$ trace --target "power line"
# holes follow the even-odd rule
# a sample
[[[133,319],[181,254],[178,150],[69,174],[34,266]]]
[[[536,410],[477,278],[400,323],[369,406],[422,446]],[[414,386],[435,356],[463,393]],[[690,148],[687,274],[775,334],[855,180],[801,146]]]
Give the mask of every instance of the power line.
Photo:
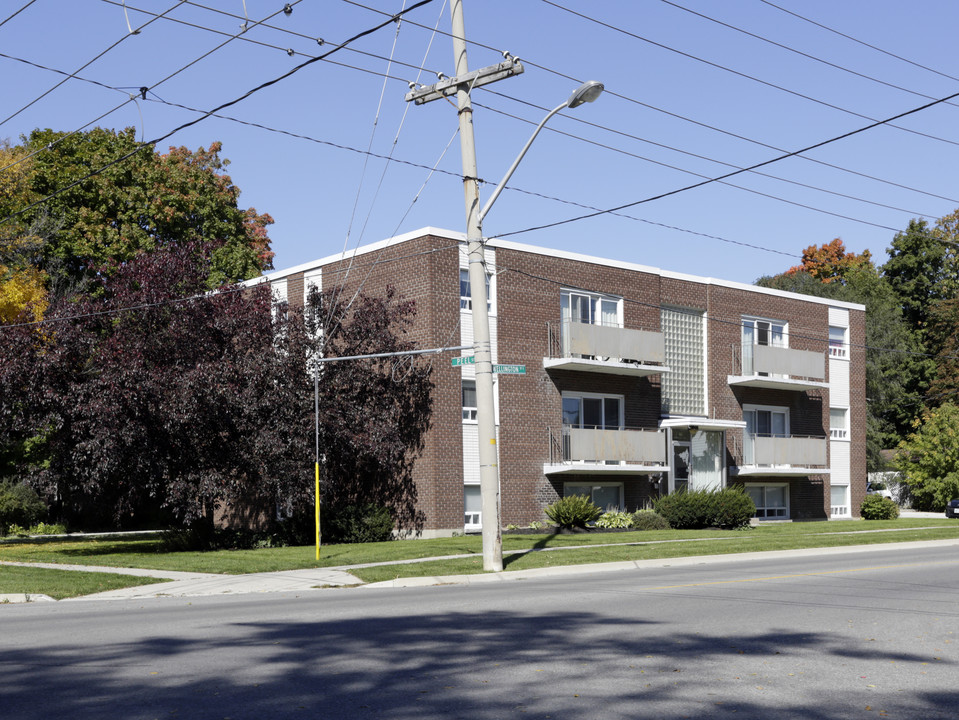
[[[175,9],[180,4],[179,0],[176,3],[166,10],[159,16],[153,18],[138,28],[132,33],[128,33],[112,44],[58,83],[41,94],[12,114],[0,121],[0,127],[61,86],[78,73],[105,55],[133,34],[138,34],[141,30],[157,20],[159,18]]]
[[[550,0],[540,1],[580,18],[654,46],[752,81],[795,96],[808,101],[863,119],[876,122],[876,118],[836,105],[747,74],[655,41],[632,32],[573,10]],[[901,126],[886,122],[889,126],[899,130],[948,144],[959,146],[959,142],[932,135]]]
[[[833,68],[890,88],[928,99],[934,99],[934,97],[906,87],[900,86],[828,61],[765,37],[683,6],[671,0],[661,0],[661,2],[693,15],[787,51]],[[947,103],[954,106],[954,103]]]
[[[22,12],[32,5],[37,0],[29,0],[27,3],[15,11],[10,15],[2,21],[0,21],[0,27],[1,27]]]
[[[880,53],[951,80],[959,81],[959,77],[953,76],[904,57],[888,51],[884,49],[866,42],[844,33],[787,9],[773,3],[768,0],[758,0],[761,2],[780,11],[803,21],[840,36],[853,42],[864,46]]]
[[[152,147],[180,131],[197,124],[221,110],[241,102],[254,94],[287,78],[304,68],[338,51],[348,44],[377,31],[407,13],[433,2],[433,0],[421,0],[409,8],[400,12],[376,26],[358,33],[323,55],[304,61],[280,76],[256,86],[239,97],[224,103],[206,112],[200,117],[182,124],[163,135],[147,142],[142,143],[133,150],[99,168],[1,220],[2,224],[51,199],[58,196],[134,155],[147,147]]]
[[[955,93],[896,115],[884,120],[874,122],[868,125],[829,139],[732,172],[694,184],[628,203],[603,211],[512,232],[498,234],[499,238],[553,227],[624,209],[674,195],[716,182],[808,152],[812,150],[853,136],[886,124],[894,120],[917,113],[952,99],[959,97],[959,93]]]

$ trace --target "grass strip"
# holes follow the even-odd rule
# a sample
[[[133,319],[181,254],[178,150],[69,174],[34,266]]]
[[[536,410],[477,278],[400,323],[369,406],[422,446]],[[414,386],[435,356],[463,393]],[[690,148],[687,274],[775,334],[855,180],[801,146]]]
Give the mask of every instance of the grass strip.
[[[14,566],[1,566],[0,571],[0,594],[15,594],[46,595],[58,600],[129,587],[166,582],[164,579],[109,573],[76,571]]]
[[[715,539],[689,539],[684,542],[651,542],[558,550],[536,550],[504,557],[504,570],[509,571],[586,564],[729,554],[810,548],[837,547],[872,544],[888,544],[921,540],[958,539],[957,527],[948,528],[912,529],[906,528],[864,533],[812,533],[806,536],[778,536],[774,534],[762,536],[745,533],[730,534],[719,541]],[[483,573],[481,556],[404,564],[398,564],[352,569],[350,573],[368,583],[386,581],[404,577],[438,577],[451,575]]]
[[[478,535],[445,538],[408,540],[363,544],[322,546],[320,562],[315,561],[315,546],[264,548],[250,550],[188,551],[169,552],[161,540],[75,540],[37,544],[17,543],[0,545],[0,560],[140,568],[226,574],[240,574],[320,567],[333,567],[398,562],[455,555],[482,555],[482,542]],[[606,562],[621,559],[620,552],[607,547],[614,543],[646,543],[668,540],[677,556],[748,550],[781,549],[864,543],[878,531],[890,542],[947,537],[959,538],[959,525],[953,520],[912,518],[889,521],[839,521],[764,525],[747,531],[689,530],[637,531],[610,533],[543,534],[507,534],[503,536],[504,552],[519,550],[544,550],[583,545],[602,546],[589,551],[567,550],[563,553],[588,554],[590,559],[574,562]],[[508,569],[521,569],[527,565],[507,555],[504,561]],[[404,573],[432,575],[437,573],[409,568],[402,569]],[[544,561],[531,559],[543,553],[531,553],[524,563]],[[644,555],[640,557],[669,557],[675,555]],[[710,553],[702,549],[717,546]]]

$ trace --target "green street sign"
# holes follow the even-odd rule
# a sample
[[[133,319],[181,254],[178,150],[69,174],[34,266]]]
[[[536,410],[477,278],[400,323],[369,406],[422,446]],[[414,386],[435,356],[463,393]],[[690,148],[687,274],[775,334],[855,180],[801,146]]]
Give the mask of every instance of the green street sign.
[[[495,374],[524,375],[526,374],[526,365],[510,364],[498,364],[493,366],[493,371]]]
[[[451,361],[452,367],[455,367],[472,364],[475,364],[475,356],[462,356],[460,357],[454,357]]]

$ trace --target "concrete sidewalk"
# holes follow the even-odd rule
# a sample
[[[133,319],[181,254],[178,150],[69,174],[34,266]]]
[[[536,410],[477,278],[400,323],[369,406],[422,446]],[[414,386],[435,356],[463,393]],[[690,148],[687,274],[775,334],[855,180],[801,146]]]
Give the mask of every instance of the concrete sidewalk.
[[[188,597],[209,595],[272,592],[304,592],[326,587],[360,585],[362,581],[343,570],[322,568],[239,575],[233,575],[87,565],[67,565],[46,563],[10,562],[2,561],[0,565],[35,567],[82,572],[98,572],[155,578],[168,581],[107,591],[68,600],[130,599],[157,597]],[[43,595],[8,594],[0,596],[0,602],[32,602],[52,599]]]

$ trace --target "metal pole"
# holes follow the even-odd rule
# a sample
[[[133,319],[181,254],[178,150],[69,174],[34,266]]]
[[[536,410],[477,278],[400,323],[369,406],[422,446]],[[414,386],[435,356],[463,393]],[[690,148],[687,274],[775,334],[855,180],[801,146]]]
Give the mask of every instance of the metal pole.
[[[315,423],[315,526],[316,561],[320,560],[320,544],[321,540],[320,523],[320,485],[319,481],[320,475],[319,431],[318,375],[319,373],[319,367],[314,364],[314,401]]]
[[[503,570],[500,510],[500,491],[494,410],[493,378],[489,321],[486,286],[486,271],[480,211],[480,200],[469,88],[460,84],[457,95],[467,229],[467,236],[474,342],[482,515],[483,570],[498,572]],[[466,44],[462,0],[454,0],[451,4],[452,29],[456,76],[461,77],[468,72]]]

